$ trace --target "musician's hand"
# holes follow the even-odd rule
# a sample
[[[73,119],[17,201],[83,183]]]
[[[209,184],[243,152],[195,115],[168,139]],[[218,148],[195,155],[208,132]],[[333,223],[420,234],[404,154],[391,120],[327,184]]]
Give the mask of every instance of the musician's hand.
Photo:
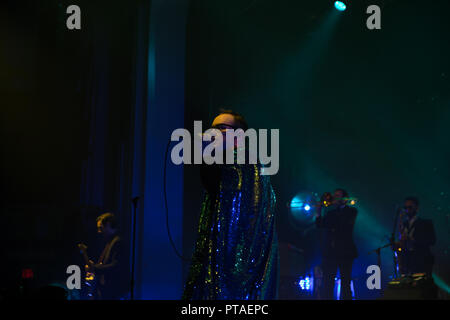
[[[90,261],[89,259],[88,264],[85,265],[85,270],[88,272],[92,272],[95,267],[95,263],[91,260]]]

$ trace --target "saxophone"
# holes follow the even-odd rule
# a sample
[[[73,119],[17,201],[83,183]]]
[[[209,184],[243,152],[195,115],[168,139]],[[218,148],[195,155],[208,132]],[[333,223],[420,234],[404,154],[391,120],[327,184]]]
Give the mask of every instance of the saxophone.
[[[394,249],[396,253],[398,266],[398,269],[402,275],[407,273],[405,267],[406,269],[406,261],[405,257],[407,253],[408,230],[406,227],[405,223],[408,223],[407,221],[405,222],[404,217],[404,213],[401,213],[399,221],[399,238],[397,242],[395,242],[395,246]]]

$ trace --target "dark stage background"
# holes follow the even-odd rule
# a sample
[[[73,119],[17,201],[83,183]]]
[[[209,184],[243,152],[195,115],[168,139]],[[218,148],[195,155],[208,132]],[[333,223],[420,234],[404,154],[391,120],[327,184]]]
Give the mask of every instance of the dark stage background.
[[[3,144],[2,165],[3,204],[2,209],[2,274],[10,276],[2,278],[2,289],[16,294],[23,269],[33,269],[34,277],[31,289],[51,284],[65,285],[67,266],[73,264],[83,265],[83,260],[75,245],[80,242],[88,243],[91,257],[99,256],[102,249],[98,244],[95,217],[106,211],[119,212],[118,219],[124,237],[129,244],[131,186],[130,182],[131,118],[135,96],[135,44],[137,36],[136,8],[118,3],[107,6],[86,1],[76,2],[82,9],[82,30],[68,31],[66,27],[66,9],[72,1],[24,1],[3,3],[1,13],[1,70],[2,140]]]
[[[252,128],[280,128],[280,171],[272,179],[277,197],[279,239],[282,244],[290,243],[303,250],[305,255],[293,259],[282,250],[281,265],[299,265],[292,276],[301,276],[320,261],[316,253],[317,235],[307,224],[295,224],[286,204],[300,191],[324,192],[342,186],[358,199],[359,214],[356,222],[355,237],[360,255],[354,265],[355,292],[358,298],[374,299],[381,294],[365,289],[365,267],[376,262],[376,256],[366,253],[384,243],[391,231],[395,207],[407,195],[417,195],[421,201],[420,215],[433,220],[438,240],[433,249],[436,258],[434,277],[442,292],[450,293],[450,168],[449,133],[450,109],[450,45],[448,39],[450,3],[446,1],[359,1],[348,5],[347,11],[340,13],[333,8],[332,1],[267,0],[223,1],[215,0],[106,2],[80,1],[27,1],[2,3],[0,14],[0,83],[2,122],[2,180],[3,192],[1,246],[2,270],[1,293],[7,295],[18,290],[23,268],[34,269],[34,288],[53,283],[64,284],[68,264],[83,264],[75,245],[79,241],[87,242],[96,255],[95,216],[110,209],[118,215],[124,240],[131,244],[132,209],[131,198],[139,195],[137,242],[136,297],[148,299],[176,299],[180,297],[188,266],[175,255],[167,238],[162,192],[162,174],[165,144],[172,130],[183,126],[192,130],[194,120],[212,121],[220,107],[229,107],[243,114]],[[170,224],[175,243],[184,256],[189,257],[193,249],[202,193],[197,166],[178,167],[168,164],[168,175]],[[369,4],[379,4],[382,10],[382,30],[367,31],[365,10]],[[65,10],[72,3],[82,8],[82,30],[67,31]],[[382,255],[382,275],[385,283],[393,270],[391,252],[386,249]]]
[[[313,266],[319,262],[316,252],[317,233],[305,226],[294,227],[286,204],[300,191],[325,192],[341,186],[359,199],[357,207],[359,211],[354,234],[360,256],[354,263],[355,292],[361,298],[374,298],[379,294],[365,289],[366,267],[377,262],[376,257],[366,253],[385,243],[392,230],[395,208],[407,195],[417,195],[421,201],[421,216],[433,219],[438,239],[434,252],[436,256],[435,275],[450,284],[449,235],[450,193],[450,133],[448,126],[450,119],[450,59],[450,44],[446,30],[450,30],[450,22],[444,15],[450,8],[449,3],[444,1],[423,2],[417,1],[352,1],[343,15],[335,10],[329,1],[262,1],[230,1],[226,6],[216,1],[195,1],[191,7],[187,46],[186,128],[192,127],[194,119],[212,121],[219,107],[228,106],[242,113],[252,128],[280,128],[280,170],[273,180],[278,206],[278,228],[280,242],[288,242],[305,251],[306,258]],[[185,252],[192,252],[192,229],[196,226],[200,200],[198,168],[185,167]],[[365,27],[367,5],[377,4],[382,8],[382,30],[371,31]],[[385,249],[382,255],[382,274],[385,282],[393,272],[392,251]]]

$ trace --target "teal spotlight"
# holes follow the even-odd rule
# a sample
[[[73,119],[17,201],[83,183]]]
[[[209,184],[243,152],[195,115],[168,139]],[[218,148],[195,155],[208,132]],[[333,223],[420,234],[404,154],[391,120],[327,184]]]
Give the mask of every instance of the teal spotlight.
[[[296,197],[293,198],[290,203],[290,207],[294,209],[301,209],[303,206],[303,202],[300,198],[296,196]]]
[[[335,1],[334,5],[336,9],[340,11],[344,11],[346,10],[346,6],[344,2],[340,1]]]

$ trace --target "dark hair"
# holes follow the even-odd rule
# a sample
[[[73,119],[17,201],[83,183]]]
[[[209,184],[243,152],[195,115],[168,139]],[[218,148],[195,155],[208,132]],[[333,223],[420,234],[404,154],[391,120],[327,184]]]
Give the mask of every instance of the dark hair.
[[[342,188],[338,188],[334,191],[341,191],[343,193],[343,197],[346,198],[350,197],[349,196],[348,192],[344,189]]]
[[[107,212],[109,213],[105,213],[97,217],[96,222],[100,221],[103,226],[106,226],[107,223],[110,223],[110,226],[115,229],[117,227],[117,223],[114,215],[115,214]]]
[[[412,196],[408,196],[410,197],[406,197],[404,200],[406,203],[406,201],[410,201],[414,202],[416,206],[419,206],[419,201],[418,197]]]
[[[225,114],[229,114],[233,116],[235,120],[238,124],[238,128],[240,128],[244,130],[245,132],[248,128],[248,125],[244,117],[240,114],[230,109],[220,109],[218,115]]]

